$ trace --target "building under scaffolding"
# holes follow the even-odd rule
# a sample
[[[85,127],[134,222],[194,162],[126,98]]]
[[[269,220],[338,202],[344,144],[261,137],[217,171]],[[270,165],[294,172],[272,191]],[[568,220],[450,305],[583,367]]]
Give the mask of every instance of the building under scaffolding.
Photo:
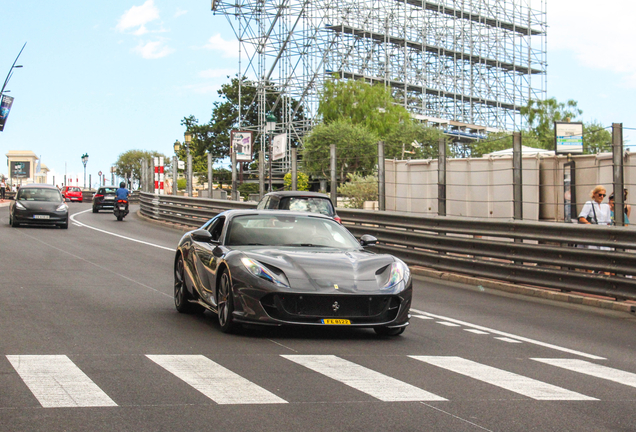
[[[544,99],[546,91],[546,0],[274,0],[212,0],[212,10],[227,17],[239,42],[241,58],[238,74],[246,77],[257,87],[260,127],[247,127],[262,136],[266,114],[274,108],[266,103],[274,95],[286,108],[275,132],[286,132],[292,140],[300,140],[315,120],[319,93],[325,80],[333,76],[382,84],[391,88],[394,97],[418,119],[441,127],[450,134],[480,137],[493,130],[514,130],[524,126],[519,110],[530,99]],[[306,115],[302,119],[296,115],[300,108]]]

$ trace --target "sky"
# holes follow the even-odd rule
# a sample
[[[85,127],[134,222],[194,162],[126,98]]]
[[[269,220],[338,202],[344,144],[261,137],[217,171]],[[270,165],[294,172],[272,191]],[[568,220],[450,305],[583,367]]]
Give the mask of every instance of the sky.
[[[0,133],[0,150],[4,156],[9,150],[30,150],[39,156],[59,185],[65,175],[83,180],[82,154],[88,153],[87,173],[96,185],[99,171],[108,173],[120,154],[131,149],[158,151],[171,157],[175,140],[183,140],[182,117],[193,115],[202,123],[209,121],[218,90],[238,69],[238,45],[226,17],[210,10],[211,0],[112,0],[108,1],[64,0],[53,2],[31,0],[7,1],[0,7],[0,21],[3,32],[0,47],[0,79],[4,80],[21,48],[26,45],[18,61],[24,67],[15,69],[7,88],[15,99],[4,131]],[[615,122],[636,130],[636,113],[631,103],[636,99],[636,56],[632,55],[636,30],[631,21],[636,14],[636,2],[613,0],[610,9],[590,0],[547,0],[548,43],[547,95],[560,101],[577,100],[584,121],[595,120],[608,127]],[[636,131],[626,129],[626,144],[636,143]],[[8,175],[5,157],[0,172]]]

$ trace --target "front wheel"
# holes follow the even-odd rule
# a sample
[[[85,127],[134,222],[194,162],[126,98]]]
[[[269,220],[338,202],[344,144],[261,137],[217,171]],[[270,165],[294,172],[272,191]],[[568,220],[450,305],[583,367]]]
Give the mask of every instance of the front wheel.
[[[218,318],[221,331],[225,333],[229,333],[233,331],[236,326],[233,316],[234,306],[234,301],[232,293],[232,283],[231,278],[227,269],[224,269],[221,275],[218,290],[217,300]]]
[[[396,328],[380,327],[375,327],[374,330],[378,336],[396,336],[400,335],[405,331],[405,327]]]

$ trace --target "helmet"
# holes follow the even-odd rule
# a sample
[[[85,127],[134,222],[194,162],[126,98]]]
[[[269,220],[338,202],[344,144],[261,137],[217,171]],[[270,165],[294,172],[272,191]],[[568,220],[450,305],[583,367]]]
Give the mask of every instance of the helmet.
[[[121,181],[123,182],[120,182],[120,188],[125,188],[125,182]]]

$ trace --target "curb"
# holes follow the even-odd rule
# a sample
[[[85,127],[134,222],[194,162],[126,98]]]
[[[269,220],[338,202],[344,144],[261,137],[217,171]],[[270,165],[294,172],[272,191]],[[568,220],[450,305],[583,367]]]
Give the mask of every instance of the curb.
[[[180,231],[184,233],[194,230],[195,228],[177,224],[170,222],[161,221],[156,219],[151,218],[142,214],[141,210],[137,210],[136,215],[142,220],[160,225]]]
[[[533,297],[574,304],[594,307],[609,310],[636,314],[636,305],[632,303],[620,302],[583,295],[554,291],[547,288],[536,288],[492,280],[451,273],[447,273],[422,267],[412,267],[411,272],[417,275],[460,283],[489,288],[501,291]]]

